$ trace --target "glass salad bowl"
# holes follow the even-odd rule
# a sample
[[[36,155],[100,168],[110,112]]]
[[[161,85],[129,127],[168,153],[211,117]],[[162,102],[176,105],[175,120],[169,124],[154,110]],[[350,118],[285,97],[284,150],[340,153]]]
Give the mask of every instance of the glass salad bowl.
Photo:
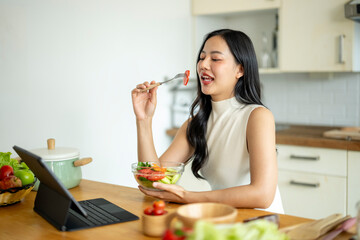
[[[168,184],[176,184],[180,178],[184,170],[184,163],[168,162],[138,162],[131,165],[134,176],[139,185],[143,187],[148,190],[159,191],[163,191],[153,187],[153,182],[158,182]]]

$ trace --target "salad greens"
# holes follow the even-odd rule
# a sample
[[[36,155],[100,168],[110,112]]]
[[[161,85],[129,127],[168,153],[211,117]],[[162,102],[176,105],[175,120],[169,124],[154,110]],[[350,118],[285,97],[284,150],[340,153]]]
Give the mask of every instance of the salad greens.
[[[18,160],[11,158],[11,152],[0,152],[0,168],[5,165],[9,165],[13,168],[14,172],[20,169],[30,170],[29,169],[29,167],[23,162],[19,163]]]
[[[144,168],[151,167],[153,166],[149,163],[147,162],[138,162],[138,166],[137,170],[140,170]]]
[[[201,220],[196,222],[193,232],[188,236],[187,240],[290,240],[290,238],[285,234],[278,231],[277,225],[273,223],[266,220],[261,219],[245,223],[241,223],[222,225],[215,225],[211,223]]]
[[[169,167],[162,167],[153,162],[138,162],[136,167],[136,171],[134,171],[136,180],[139,184],[146,188],[149,188],[154,189],[153,184],[153,182],[161,182],[167,184],[174,184],[179,180],[181,175],[175,168]]]

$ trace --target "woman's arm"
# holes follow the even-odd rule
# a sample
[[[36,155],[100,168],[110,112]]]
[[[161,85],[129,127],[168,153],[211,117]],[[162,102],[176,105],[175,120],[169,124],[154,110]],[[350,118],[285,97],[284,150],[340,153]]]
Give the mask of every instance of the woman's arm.
[[[136,88],[132,90],[132,97],[133,109],[136,117],[137,135],[138,160],[143,162],[148,161],[157,161],[158,158],[156,152],[153,141],[152,130],[152,119],[156,108],[157,100],[156,92],[158,87],[153,88],[148,91],[143,92],[140,90],[150,86],[149,82],[144,82],[143,84],[139,84]],[[151,83],[152,84],[156,83],[153,80]]]
[[[266,108],[259,107],[259,108],[254,109],[248,120],[247,131],[247,140],[250,163],[250,169],[251,181],[250,185],[256,189],[252,196],[255,202],[265,208],[270,206],[275,196],[278,178],[276,151],[275,122],[272,113]]]
[[[169,201],[182,203],[205,202],[219,202],[229,204],[236,207],[247,208],[266,208],[270,206],[274,198],[277,184],[277,167],[275,145],[275,125],[273,116],[270,111],[264,108],[256,108],[250,115],[248,122],[246,135],[250,160],[250,166],[251,182],[247,185],[218,190],[203,192],[191,192],[184,190],[181,186],[163,184],[159,183],[154,183],[155,188],[156,187],[167,191],[161,192],[147,191],[140,188],[145,194]]]
[[[160,162],[163,161],[180,162],[184,162],[189,159],[192,155],[194,151],[193,147],[190,145],[187,139],[186,132],[189,120],[188,120],[183,123],[183,124],[179,129],[172,142],[170,146],[169,147],[160,158]]]
[[[143,84],[139,84],[132,92],[132,99],[134,112],[136,117],[137,135],[138,160],[142,162],[147,162],[160,160],[161,161],[184,162],[191,156],[193,151],[187,140],[186,135],[187,121],[182,125],[175,137],[170,146],[162,156],[158,158],[153,141],[152,126],[152,119],[155,111],[157,100],[156,93],[157,87],[149,90],[149,92],[141,92],[141,90],[151,85],[147,81]],[[155,84],[154,80],[151,84]]]

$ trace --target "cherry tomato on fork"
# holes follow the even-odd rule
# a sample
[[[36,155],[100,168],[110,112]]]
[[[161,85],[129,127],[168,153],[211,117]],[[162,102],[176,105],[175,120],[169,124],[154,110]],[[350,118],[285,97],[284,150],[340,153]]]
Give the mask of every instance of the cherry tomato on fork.
[[[191,71],[187,70],[185,71],[185,75],[183,79],[183,84],[186,86],[187,85],[189,80],[190,72]]]

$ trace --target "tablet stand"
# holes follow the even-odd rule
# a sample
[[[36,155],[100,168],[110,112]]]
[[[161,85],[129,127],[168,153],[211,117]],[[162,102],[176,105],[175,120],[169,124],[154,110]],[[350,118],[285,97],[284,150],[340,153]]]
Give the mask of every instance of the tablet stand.
[[[67,220],[69,210],[71,206],[71,200],[63,196],[49,187],[42,183],[40,183],[35,201],[34,207],[34,211],[43,217],[54,226],[61,231],[65,231],[66,229],[65,225]]]

